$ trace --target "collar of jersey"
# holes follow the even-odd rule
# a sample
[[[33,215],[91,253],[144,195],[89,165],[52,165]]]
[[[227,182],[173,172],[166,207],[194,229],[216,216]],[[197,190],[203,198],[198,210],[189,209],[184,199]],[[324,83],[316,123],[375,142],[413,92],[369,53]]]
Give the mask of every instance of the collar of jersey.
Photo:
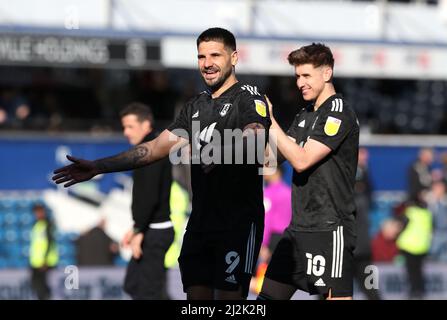
[[[230,87],[225,91],[218,97],[216,98],[212,98],[212,92],[208,89],[207,88],[206,92],[212,100],[213,99],[219,99],[227,96],[233,93],[234,89],[238,87],[239,85],[239,81],[238,81]]]
[[[338,93],[334,93],[336,94],[332,95],[325,100],[322,104],[318,110],[320,110],[329,106],[331,106],[331,103],[334,99],[338,98],[343,99],[343,98],[342,94]]]

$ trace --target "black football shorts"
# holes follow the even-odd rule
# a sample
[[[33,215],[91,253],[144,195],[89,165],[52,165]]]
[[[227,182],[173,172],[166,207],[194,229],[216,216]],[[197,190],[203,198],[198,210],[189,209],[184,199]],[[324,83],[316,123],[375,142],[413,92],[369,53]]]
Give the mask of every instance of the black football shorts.
[[[187,230],[184,236],[183,243],[179,259],[179,264],[184,292],[186,292],[187,288],[194,285],[207,286],[216,289],[228,291],[237,291],[241,286],[243,295],[245,298],[248,294],[250,280],[256,265],[263,234],[263,230],[257,230],[256,225],[253,223],[244,230],[236,230],[221,232],[196,232]]]
[[[326,296],[331,288],[331,297],[347,297],[353,295],[353,251],[355,247],[355,236],[344,230],[343,226],[338,226],[336,230],[332,231],[316,232],[306,232],[286,229],[273,254],[266,273],[266,278],[294,286],[298,289],[308,292],[310,294],[320,294]]]

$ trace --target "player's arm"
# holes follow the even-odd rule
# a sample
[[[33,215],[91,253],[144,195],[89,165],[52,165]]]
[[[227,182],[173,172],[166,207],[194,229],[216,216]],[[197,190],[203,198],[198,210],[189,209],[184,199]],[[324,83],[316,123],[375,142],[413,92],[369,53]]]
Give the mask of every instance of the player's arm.
[[[150,164],[167,156],[170,152],[174,152],[188,143],[188,140],[175,135],[168,130],[164,130],[156,139],[147,142],[134,147],[127,151],[117,155],[92,161],[77,158],[67,155],[67,159],[74,163],[55,170],[52,178],[56,184],[65,183],[64,187],[68,187],[77,183],[91,179],[96,175],[104,173],[124,171],[138,168]]]
[[[240,159],[242,163],[247,163],[247,159],[252,159],[258,164],[262,165],[262,160],[264,151],[266,138],[266,131],[263,124],[257,122],[253,122],[244,126],[241,137],[233,142],[235,143],[224,144],[222,149],[221,160],[221,164],[232,163],[232,159]],[[208,163],[202,163],[202,168],[207,173],[211,171],[215,166],[216,164],[212,162]],[[258,156],[258,152],[262,152],[262,157]],[[262,150],[258,149],[262,146]]]
[[[330,153],[331,149],[324,144],[310,138],[305,144],[303,148],[299,146],[284,133],[275,120],[272,119],[271,134],[276,136],[278,145],[278,149],[284,157],[284,158],[288,160],[296,172],[301,172],[309,168],[320,161]]]
[[[286,159],[290,162],[295,171],[300,172],[306,170],[327,156],[332,151],[329,147],[318,141],[310,139],[305,143],[304,147],[300,147],[295,141],[295,140],[286,134],[281,128],[273,116],[271,103],[267,98],[267,102],[269,105],[272,124],[270,128],[270,133],[272,136],[274,142],[276,140],[278,152]]]
[[[286,159],[278,149],[277,144],[277,142],[273,140],[275,136],[270,136],[265,152],[265,166],[268,167],[274,166],[281,165]],[[288,135],[288,137],[291,141],[295,143],[296,139]]]

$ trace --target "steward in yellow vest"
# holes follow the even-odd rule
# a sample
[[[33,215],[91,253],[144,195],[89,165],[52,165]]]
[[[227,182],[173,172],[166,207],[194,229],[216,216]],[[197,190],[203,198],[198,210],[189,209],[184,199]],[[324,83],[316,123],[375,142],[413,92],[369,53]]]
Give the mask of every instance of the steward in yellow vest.
[[[32,208],[35,215],[36,221],[31,231],[30,244],[29,260],[32,272],[31,285],[39,300],[45,300],[50,298],[51,292],[47,282],[47,274],[49,269],[56,266],[59,258],[56,242],[54,238],[54,228],[46,213],[46,209],[42,204],[37,204]]]

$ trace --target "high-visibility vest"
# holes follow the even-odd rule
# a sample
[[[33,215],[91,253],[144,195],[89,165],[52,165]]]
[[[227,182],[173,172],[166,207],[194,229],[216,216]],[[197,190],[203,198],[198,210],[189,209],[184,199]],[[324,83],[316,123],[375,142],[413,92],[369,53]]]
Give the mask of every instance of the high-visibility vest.
[[[57,247],[55,241],[49,243],[47,235],[48,222],[45,220],[38,220],[34,225],[31,231],[30,244],[30,250],[29,254],[30,262],[31,267],[36,268],[40,268],[44,266],[52,267],[56,266],[59,258],[58,253]],[[47,249],[50,244],[50,249],[47,255]]]
[[[170,201],[170,208],[171,212],[170,217],[172,221],[174,228],[175,235],[174,240],[172,244],[168,250],[165,256],[165,267],[170,268],[176,266],[180,252],[182,239],[186,221],[186,213],[188,209],[189,203],[189,197],[187,191],[182,188],[178,183],[174,181],[171,186]]]
[[[405,228],[399,236],[396,243],[398,248],[415,255],[426,254],[430,248],[432,237],[432,214],[428,209],[415,206],[410,206],[405,210],[405,214],[409,221]]]

